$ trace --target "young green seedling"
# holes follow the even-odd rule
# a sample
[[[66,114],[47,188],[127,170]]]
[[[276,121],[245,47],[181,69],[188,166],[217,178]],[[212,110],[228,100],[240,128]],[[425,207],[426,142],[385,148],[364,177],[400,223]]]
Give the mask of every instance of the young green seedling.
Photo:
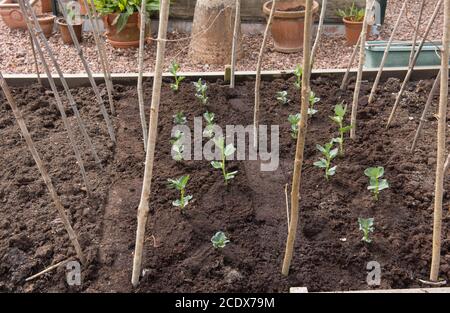
[[[207,124],[203,132],[203,136],[207,137],[208,138],[212,138],[214,135],[214,119],[215,115],[214,113],[206,112],[203,115],[204,118]]]
[[[223,248],[227,245],[226,244],[230,242],[230,241],[227,237],[222,231],[218,231],[211,239],[211,241],[213,245],[214,248]]]
[[[332,139],[329,143],[327,143],[323,146],[317,144],[316,147],[322,154],[325,158],[320,158],[319,161],[314,162],[314,166],[325,169],[325,176],[328,181],[329,177],[335,175],[337,166],[330,167],[331,165],[331,161],[337,156],[338,152],[338,148],[333,148],[333,146],[336,141],[336,139]]]
[[[219,138],[214,140],[216,147],[220,150],[221,154],[221,161],[211,161],[211,165],[216,169],[221,169],[224,177],[225,183],[227,185],[228,181],[234,178],[238,171],[228,172],[226,170],[226,158],[232,155],[235,151],[236,150],[233,144],[228,144],[226,147],[225,145],[223,136]]]
[[[294,75],[296,76],[296,81],[294,83],[295,87],[298,89],[302,88],[301,87],[301,83],[303,71],[302,67],[299,65],[297,65],[294,71]]]
[[[177,112],[174,116],[173,114],[174,123],[177,125],[182,125],[186,124],[187,120],[187,119],[184,114],[184,113],[180,111],[181,112]]]
[[[363,236],[361,240],[367,243],[371,243],[372,241],[369,237],[370,233],[374,231],[374,226],[373,228],[374,222],[374,218],[368,218],[366,219],[362,218],[358,218],[359,230],[361,230],[363,232]]]
[[[374,195],[375,200],[378,200],[379,196],[379,193],[381,190],[389,188],[388,180],[380,178],[384,175],[384,167],[370,167],[372,168],[367,168],[364,172],[365,175],[369,177],[369,185],[366,189],[371,190]]]
[[[342,104],[336,104],[335,108],[334,109],[335,115],[330,117],[338,126],[339,134],[340,132],[340,137],[335,139],[339,144],[339,153],[342,157],[344,154],[344,135],[345,133],[350,131],[352,127],[351,125],[344,125],[346,111],[348,107],[343,107]]]
[[[176,153],[172,156],[175,161],[179,161],[183,160],[184,145],[182,143],[182,139],[184,134],[179,130],[176,130],[175,134],[174,135],[171,139],[170,142],[172,145],[172,150]]]
[[[300,120],[301,116],[300,113],[296,113],[298,114],[290,115],[288,116],[288,120],[291,126],[291,134],[292,138],[297,139],[299,127],[298,124]]]
[[[184,175],[186,176],[182,176],[177,179],[168,179],[169,185],[170,187],[174,188],[179,191],[180,191],[180,199],[178,199],[172,202],[172,206],[179,207],[183,211],[184,208],[188,205],[189,201],[193,199],[192,195],[185,195],[187,183],[188,183],[190,176],[188,175]]]
[[[287,97],[288,94],[287,91],[280,91],[276,93],[276,98],[280,104],[287,105],[290,101]]]
[[[309,97],[309,105],[310,105],[308,109],[308,115],[312,116],[318,112],[318,110],[314,109],[314,105],[321,100],[320,99],[319,97],[318,99],[313,91],[311,91]]]
[[[206,105],[208,100],[208,98],[206,94],[208,88],[206,83],[207,82],[203,83],[201,78],[199,78],[198,82],[195,82],[193,83],[196,89],[196,93],[195,96],[200,100],[202,104]]]
[[[175,82],[170,84],[170,88],[174,91],[178,91],[179,89],[179,87],[180,83],[186,78],[183,76],[178,76],[178,71],[179,73],[180,68],[179,64],[175,61],[172,61],[172,62],[169,68],[170,73],[174,76]]]

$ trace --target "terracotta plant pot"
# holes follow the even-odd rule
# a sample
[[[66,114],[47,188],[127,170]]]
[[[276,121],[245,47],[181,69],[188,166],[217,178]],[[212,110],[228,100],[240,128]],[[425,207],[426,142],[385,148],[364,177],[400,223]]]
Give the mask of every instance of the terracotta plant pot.
[[[0,0],[0,14],[3,20],[8,27],[12,29],[26,29],[27,27],[25,21],[21,12],[19,4],[14,0]],[[30,6],[34,7],[38,0],[30,0]]]
[[[303,46],[304,21],[305,11],[305,0],[291,0],[293,1],[277,2],[273,20],[271,27],[271,32],[274,42],[275,50],[284,53],[294,53],[302,50]],[[263,4],[263,11],[267,18],[269,17],[272,6],[272,1],[269,1]],[[313,14],[317,12],[319,8],[319,4],[317,1],[313,1]]]
[[[118,14],[109,14],[103,17],[104,24],[107,30],[106,35],[109,42],[114,48],[130,48],[139,46],[139,36],[140,38],[139,29],[139,14],[135,11],[129,18],[127,22],[122,31],[118,32],[116,25],[112,25],[113,22],[117,15]]]
[[[63,18],[58,18],[56,21],[59,27],[63,43],[68,44],[74,44],[74,43],[70,34],[69,27],[68,25]],[[78,23],[80,24],[72,24],[75,33],[79,43],[82,41],[82,23]]]
[[[41,12],[44,13],[51,13],[53,12],[52,7],[52,0],[40,0],[41,4]]]
[[[346,18],[342,18],[345,25],[345,35],[347,43],[347,45],[352,46],[357,44],[360,34],[361,34],[363,22],[356,22],[348,20]],[[367,38],[370,36],[371,30],[371,25],[368,25]]]
[[[46,38],[48,38],[52,36],[54,27],[54,23],[56,18],[54,15],[48,14],[40,14],[42,15],[37,15],[38,22]]]
[[[78,2],[80,5],[80,14],[83,15],[87,15],[87,9],[84,4],[84,1],[82,0],[78,0]],[[90,0],[85,0],[88,1]]]

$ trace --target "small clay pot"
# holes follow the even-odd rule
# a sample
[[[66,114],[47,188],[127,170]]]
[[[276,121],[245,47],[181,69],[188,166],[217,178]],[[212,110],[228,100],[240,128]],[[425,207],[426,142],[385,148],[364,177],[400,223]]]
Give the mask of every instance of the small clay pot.
[[[54,23],[56,18],[54,15],[50,14],[39,14],[41,15],[37,15],[37,19],[40,26],[46,38],[50,38],[52,36],[54,27]]]
[[[70,34],[69,27],[68,25],[63,18],[59,18],[55,21],[59,27],[63,43],[68,44],[74,44],[74,43]],[[72,23],[72,26],[78,40],[78,42],[82,42],[82,23],[76,24]]]
[[[304,21],[306,1],[304,0],[291,0],[293,1],[281,2],[277,2],[272,23],[270,30],[274,41],[274,47],[276,51],[286,53],[294,53],[302,50],[303,46],[304,28]],[[273,1],[266,1],[263,6],[263,11],[267,18],[269,17],[271,10]],[[317,1],[313,1],[313,5],[312,10],[314,15],[319,10],[319,4]]]
[[[349,20],[343,17],[343,21],[345,25],[345,34],[347,45],[352,46],[357,44],[360,34],[361,34],[363,22],[357,22]],[[371,25],[368,25],[367,35],[367,39],[370,35],[371,31]]]

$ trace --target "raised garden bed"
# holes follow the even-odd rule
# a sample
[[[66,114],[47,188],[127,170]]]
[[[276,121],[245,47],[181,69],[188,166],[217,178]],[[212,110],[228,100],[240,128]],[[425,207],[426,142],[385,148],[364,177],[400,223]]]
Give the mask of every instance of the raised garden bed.
[[[339,91],[339,82],[329,78],[320,77],[313,80],[312,89],[321,100],[316,106],[318,113],[309,121],[300,208],[299,234],[289,278],[282,277],[280,272],[287,232],[284,188],[291,180],[295,145],[287,118],[299,110],[299,96],[292,79],[261,83],[261,124],[280,124],[280,167],[274,172],[260,172],[258,161],[228,161],[228,169],[239,172],[226,188],[220,172],[212,168],[208,161],[185,161],[178,163],[171,158],[169,142],[175,113],[183,110],[192,128],[194,117],[201,117],[205,109],[194,96],[195,90],[191,82],[182,83],[180,91],[174,94],[165,82],[163,89],[150,212],[143,265],[146,275],[137,291],[144,292],[248,291],[288,292],[290,286],[307,286],[309,291],[367,290],[365,265],[370,261],[378,261],[382,267],[381,288],[405,288],[422,287],[416,279],[427,278],[430,264],[435,158],[435,119],[430,115],[417,150],[412,156],[408,152],[424,103],[432,84],[428,81],[412,82],[390,131],[383,129],[400,83],[393,79],[379,86],[383,93],[370,105],[366,104],[370,86],[363,83],[358,122],[358,138],[354,141],[347,139],[345,157],[336,159],[337,173],[327,183],[321,170],[312,165],[320,156],[315,147],[337,136],[336,127],[329,118],[337,101],[351,102],[352,91]],[[61,268],[29,283],[24,282],[25,278],[74,253],[33,161],[19,133],[8,105],[0,93],[0,291],[131,291],[131,268],[136,226],[136,214],[142,182],[144,156],[135,87],[115,85],[117,115],[114,120],[118,142],[115,148],[109,144],[107,131],[90,88],[78,88],[73,91],[84,120],[106,168],[100,172],[85,149],[84,159],[89,160],[86,170],[95,187],[93,199],[88,199],[81,189],[81,178],[51,94],[36,86],[17,88],[14,94],[61,197],[89,260],[83,271],[83,285],[73,290],[65,284],[65,269]],[[216,121],[222,125],[252,125],[254,82],[239,82],[235,91],[220,82],[209,84],[209,111],[216,113]],[[191,174],[187,192],[194,196],[184,215],[171,205],[178,193],[167,186],[167,179]],[[367,189],[368,180],[363,172],[369,166],[384,166],[390,187],[382,192],[376,203]],[[444,214],[441,277],[450,280],[450,239],[449,216]],[[362,243],[357,218],[375,217],[375,229],[371,244]],[[222,251],[214,250],[209,239],[218,230],[224,231],[232,241]],[[287,90],[291,103],[283,107],[275,99],[276,91]],[[151,84],[145,83],[146,100],[150,98]],[[449,208],[450,197],[445,193],[444,208]],[[446,179],[444,189],[449,190],[450,184]],[[72,114],[68,108],[67,113],[74,122]]]

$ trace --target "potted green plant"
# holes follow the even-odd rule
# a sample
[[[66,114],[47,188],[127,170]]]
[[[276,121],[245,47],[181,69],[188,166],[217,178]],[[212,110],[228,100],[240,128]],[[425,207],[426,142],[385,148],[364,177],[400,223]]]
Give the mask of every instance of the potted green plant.
[[[107,38],[111,45],[116,48],[126,48],[137,47],[139,44],[139,12],[141,4],[141,0],[94,0],[95,7],[99,13],[103,16],[103,20],[107,30]],[[147,17],[149,17],[153,11],[159,10],[159,0],[147,0],[146,7]]]
[[[303,46],[304,20],[306,2],[304,0],[278,0],[276,4],[275,10],[271,27],[271,32],[274,42],[274,47],[276,51],[287,53],[292,53],[300,51]],[[273,1],[266,1],[263,6],[263,11],[267,18],[270,14]],[[313,6],[312,10],[314,15],[319,10],[319,4],[317,1],[313,1]]]
[[[339,9],[336,14],[341,17],[345,25],[345,32],[346,40],[348,45],[355,45],[358,41],[359,37],[361,33],[365,14],[365,9],[357,7],[353,1],[351,6],[344,9]],[[371,31],[371,25],[368,25],[367,37]]]
[[[66,8],[67,20],[62,17],[58,18],[56,22],[59,27],[60,32],[63,43],[68,44],[72,44],[74,43],[70,34],[69,28],[68,24],[72,25],[74,31],[79,43],[82,39],[82,20],[76,16],[76,10],[74,6],[68,5]]]

